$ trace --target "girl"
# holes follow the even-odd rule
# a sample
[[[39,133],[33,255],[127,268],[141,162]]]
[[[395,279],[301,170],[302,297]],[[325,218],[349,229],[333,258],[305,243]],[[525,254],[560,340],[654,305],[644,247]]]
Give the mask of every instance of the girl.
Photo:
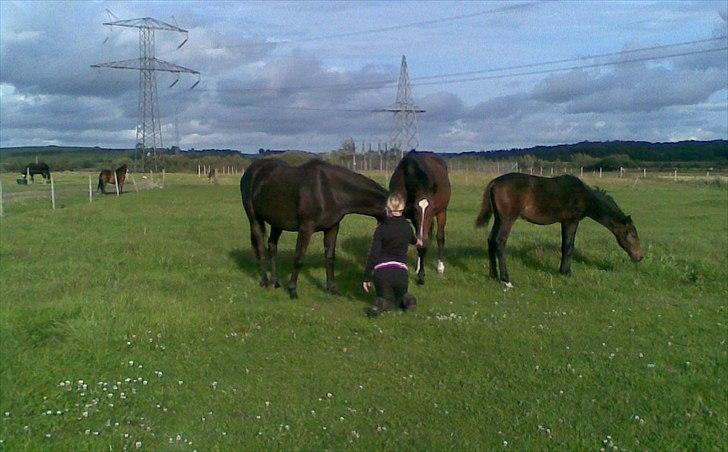
[[[377,296],[372,307],[368,308],[367,315],[376,316],[395,305],[407,310],[413,309],[416,305],[416,298],[412,295],[407,293],[408,285],[408,271],[406,263],[408,245],[417,243],[411,224],[402,216],[405,205],[404,199],[398,194],[391,194],[387,200],[387,217],[377,227],[374,233],[365,269],[362,286],[365,292],[369,293],[373,280]]]

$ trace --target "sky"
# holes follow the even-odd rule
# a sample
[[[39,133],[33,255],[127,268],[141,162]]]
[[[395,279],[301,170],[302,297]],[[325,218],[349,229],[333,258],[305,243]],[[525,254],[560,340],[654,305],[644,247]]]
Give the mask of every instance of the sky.
[[[185,75],[171,88],[175,75],[158,73],[158,91],[164,145],[198,149],[223,148],[254,152],[258,149],[298,149],[321,152],[339,148],[347,137],[375,145],[389,141],[395,126],[392,113],[374,111],[394,104],[401,58],[406,55],[414,102],[426,112],[417,115],[420,149],[442,152],[504,149],[585,141],[628,140],[663,141],[728,139],[728,2],[611,1],[417,2],[27,2],[1,1],[0,6],[0,146],[66,145],[132,148],[137,138],[139,71],[90,68],[93,64],[139,57],[137,29],[103,26],[111,12],[120,19],[152,17],[189,30],[188,41],[178,50],[182,34],[156,31],[156,57],[200,72],[200,84],[190,90],[197,77]],[[637,49],[704,40],[704,42],[650,50]],[[468,71],[472,75],[439,77]]]

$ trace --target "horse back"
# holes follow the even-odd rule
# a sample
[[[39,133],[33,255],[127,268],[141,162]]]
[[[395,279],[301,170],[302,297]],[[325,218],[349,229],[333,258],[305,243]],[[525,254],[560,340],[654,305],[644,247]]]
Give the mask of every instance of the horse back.
[[[583,218],[588,201],[588,190],[581,180],[575,177],[567,175],[550,178],[518,173],[509,173],[493,180],[492,187],[492,199],[495,203],[495,209],[499,215],[514,219],[519,216],[533,223],[540,224],[547,224]]]

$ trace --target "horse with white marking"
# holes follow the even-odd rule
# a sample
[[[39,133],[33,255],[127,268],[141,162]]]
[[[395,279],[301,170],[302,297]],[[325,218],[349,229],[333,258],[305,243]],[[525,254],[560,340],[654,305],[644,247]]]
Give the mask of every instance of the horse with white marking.
[[[447,165],[443,159],[433,153],[427,152],[417,152],[412,150],[403,157],[395,169],[389,183],[389,189],[391,193],[398,193],[404,198],[406,203],[405,214],[414,224],[416,232],[418,257],[416,271],[418,284],[424,284],[425,270],[424,261],[433,227],[433,219],[437,218],[437,239],[438,249],[437,272],[443,274],[445,268],[443,260],[447,212],[451,191]]]

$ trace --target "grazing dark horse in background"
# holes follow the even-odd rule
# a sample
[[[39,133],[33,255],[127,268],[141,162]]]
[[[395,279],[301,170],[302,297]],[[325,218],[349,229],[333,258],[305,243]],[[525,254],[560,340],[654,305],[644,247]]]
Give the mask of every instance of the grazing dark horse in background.
[[[21,173],[25,179],[29,175],[32,182],[34,182],[34,175],[41,174],[44,180],[50,180],[50,173],[49,166],[45,162],[31,163],[27,165],[21,171]]]
[[[418,257],[416,271],[418,284],[424,284],[425,271],[424,260],[427,250],[429,238],[432,234],[433,217],[437,219],[437,233],[438,255],[437,270],[440,274],[444,273],[444,267],[443,258],[445,238],[445,228],[447,217],[447,209],[450,198],[451,190],[447,166],[444,160],[433,153],[425,152],[417,152],[413,150],[404,156],[395,169],[389,183],[390,193],[399,193],[406,201],[405,215],[413,222],[416,232]]]
[[[347,169],[318,160],[313,160],[295,168],[278,159],[262,159],[254,162],[247,168],[240,182],[242,203],[250,223],[251,241],[258,263],[262,286],[280,286],[275,262],[279,237],[283,231],[298,231],[293,270],[288,287],[290,298],[297,298],[297,280],[311,236],[314,232],[323,231],[326,266],[326,290],[331,293],[337,293],[334,274],[335,246],[340,222],[345,215],[353,213],[371,216],[381,220],[385,215],[385,205],[388,193],[385,189],[371,179]],[[266,259],[264,242],[266,222],[271,225],[267,254],[270,265],[271,279],[267,277]]]
[[[105,169],[100,172],[99,176],[99,180],[97,189],[102,191],[102,193],[106,194],[105,188],[106,184],[115,184],[114,172],[108,169]],[[116,177],[116,181],[118,181],[119,194],[123,193],[123,187],[125,180],[127,172],[127,165],[123,164],[115,170]]]
[[[217,181],[217,172],[215,168],[211,168],[208,173],[208,182],[212,183]]]
[[[484,192],[481,210],[476,220],[476,226],[486,225],[492,214],[495,219],[488,241],[488,250],[490,265],[490,275],[497,280],[496,257],[499,265],[500,279],[508,288],[512,287],[508,274],[504,254],[507,239],[514,222],[520,217],[532,223],[542,225],[561,223],[562,239],[562,252],[560,272],[565,275],[569,275],[576,232],[579,222],[586,217],[593,219],[607,228],[614,234],[619,244],[628,254],[634,262],[641,261],[644,255],[641,249],[637,231],[630,216],[626,216],[617,205],[613,198],[600,189],[587,186],[577,177],[566,175],[550,178],[514,173],[510,173],[496,178],[488,184]]]

